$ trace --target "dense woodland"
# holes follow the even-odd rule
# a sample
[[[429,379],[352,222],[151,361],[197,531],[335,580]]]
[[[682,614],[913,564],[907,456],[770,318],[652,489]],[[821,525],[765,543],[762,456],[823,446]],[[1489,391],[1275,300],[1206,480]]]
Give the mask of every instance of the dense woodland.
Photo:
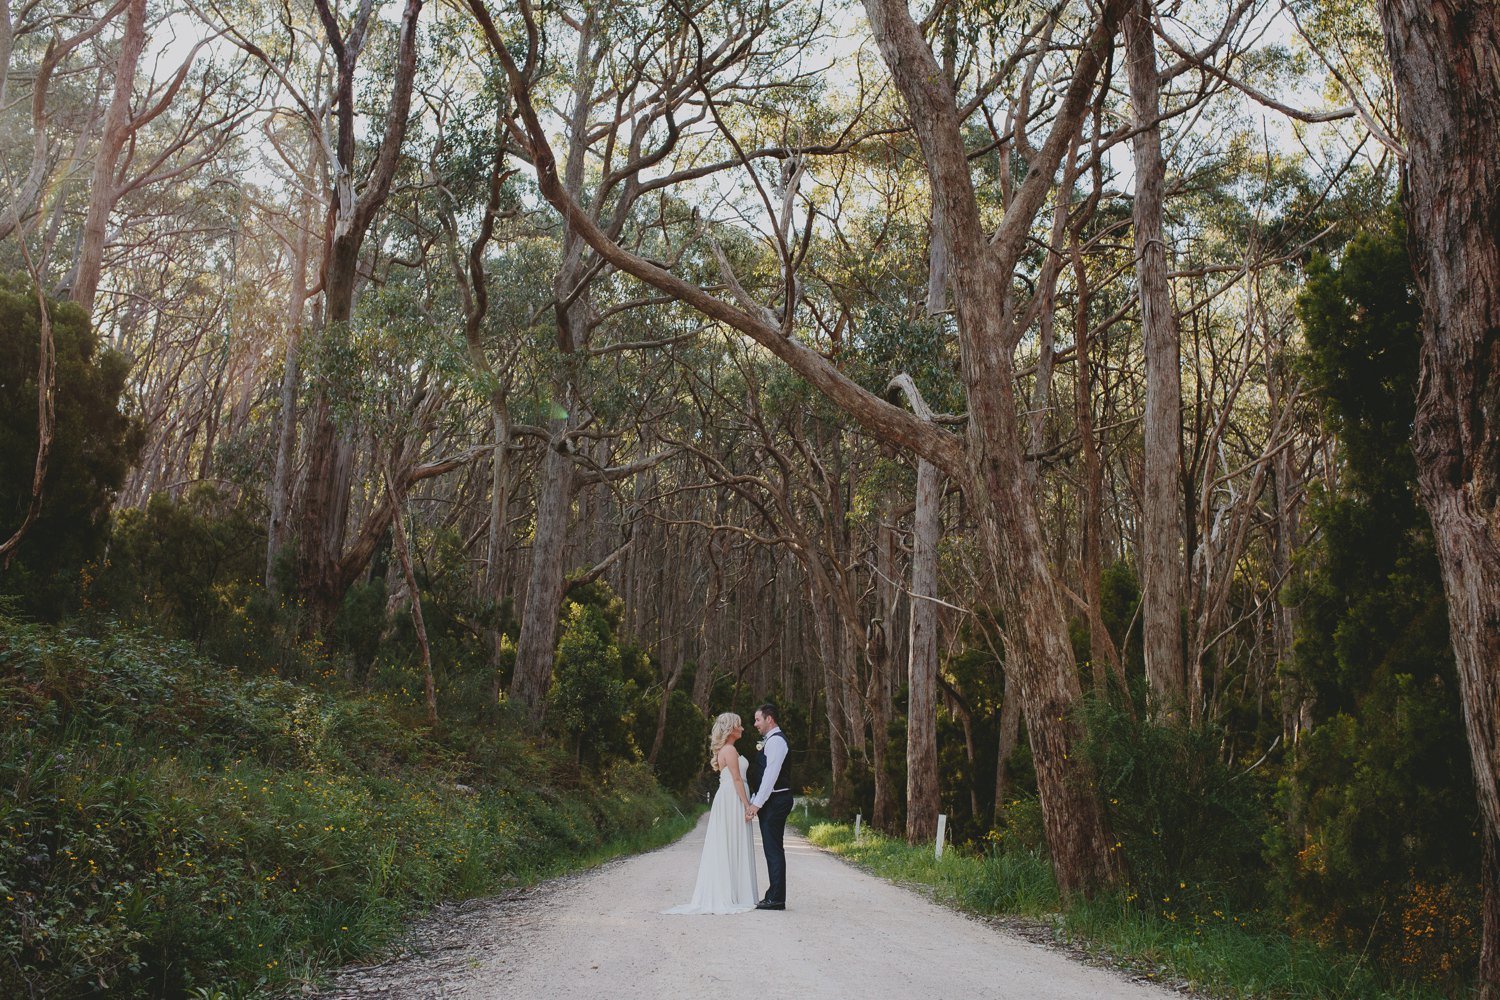
[[[700,789],[708,719],[776,699],[807,791],[915,844],[932,839],[940,812],[966,850],[1045,852],[1063,898],[1118,892],[1151,914],[1235,912],[1455,995],[1500,996],[1500,438],[1493,421],[1500,381],[1500,12],[1487,0],[961,2],[674,0],[664,3],[0,0],[0,520],[7,712],[29,728],[46,684],[18,668],[21,638],[63,622],[69,636],[162,633],[237,675],[359,695],[432,734],[506,732],[583,776],[639,760],[681,795]],[[35,833],[10,823],[5,892],[46,896]],[[26,921],[7,938],[18,967],[48,959]],[[5,743],[14,781],[32,765],[19,725]],[[62,733],[90,686],[51,717]]]

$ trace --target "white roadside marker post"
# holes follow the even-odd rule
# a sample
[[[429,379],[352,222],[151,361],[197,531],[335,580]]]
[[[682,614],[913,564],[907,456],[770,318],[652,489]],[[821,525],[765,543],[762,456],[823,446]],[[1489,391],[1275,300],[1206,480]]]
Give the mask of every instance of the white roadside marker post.
[[[862,814],[857,813],[855,827],[855,839],[860,840],[862,833]]]
[[[939,814],[938,819],[935,846],[935,859],[940,860],[943,855],[946,826],[946,814]]]

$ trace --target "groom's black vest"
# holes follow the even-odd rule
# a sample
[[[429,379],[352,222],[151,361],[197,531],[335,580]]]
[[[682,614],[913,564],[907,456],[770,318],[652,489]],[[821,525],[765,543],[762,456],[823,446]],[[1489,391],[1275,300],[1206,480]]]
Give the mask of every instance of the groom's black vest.
[[[786,789],[793,789],[790,774],[790,757],[789,744],[783,731],[779,730],[761,741],[763,747],[770,739],[780,739],[788,744],[788,753],[783,762],[774,787]],[[755,772],[751,792],[759,790],[767,765],[767,760],[764,748],[757,751],[755,766]]]

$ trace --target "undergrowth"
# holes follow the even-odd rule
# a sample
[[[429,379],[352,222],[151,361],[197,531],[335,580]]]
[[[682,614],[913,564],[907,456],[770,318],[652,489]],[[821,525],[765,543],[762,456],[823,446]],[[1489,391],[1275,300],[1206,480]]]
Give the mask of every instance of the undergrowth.
[[[676,838],[691,824],[643,766],[630,763],[593,777],[560,752],[502,726],[432,732],[384,702],[267,677],[248,678],[148,633],[117,627],[90,634],[0,618],[0,996],[237,997],[271,993],[314,982],[328,969],[378,951],[414,916],[439,901],[491,893]]]

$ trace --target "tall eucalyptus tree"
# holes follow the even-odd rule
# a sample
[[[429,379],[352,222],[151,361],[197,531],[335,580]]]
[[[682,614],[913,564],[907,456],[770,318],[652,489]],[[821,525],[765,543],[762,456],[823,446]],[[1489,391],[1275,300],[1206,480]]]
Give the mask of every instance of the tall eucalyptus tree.
[[[1381,0],[1380,11],[1395,80],[1407,153],[1404,195],[1414,268],[1423,305],[1423,345],[1414,442],[1422,496],[1433,524],[1443,576],[1471,758],[1480,807],[1484,881],[1480,996],[1500,997],[1500,162],[1492,138],[1500,132],[1500,6],[1485,0]]]

